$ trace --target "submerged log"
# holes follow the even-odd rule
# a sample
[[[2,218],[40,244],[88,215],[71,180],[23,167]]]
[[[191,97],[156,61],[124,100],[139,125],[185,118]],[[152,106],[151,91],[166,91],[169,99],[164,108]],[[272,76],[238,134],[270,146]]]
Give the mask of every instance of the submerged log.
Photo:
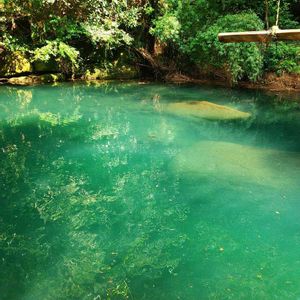
[[[238,32],[220,33],[218,36],[220,42],[227,43],[251,42],[269,42],[273,40],[282,41],[296,41],[300,40],[300,29],[295,29],[283,30],[275,28],[270,29],[272,30],[258,31]]]

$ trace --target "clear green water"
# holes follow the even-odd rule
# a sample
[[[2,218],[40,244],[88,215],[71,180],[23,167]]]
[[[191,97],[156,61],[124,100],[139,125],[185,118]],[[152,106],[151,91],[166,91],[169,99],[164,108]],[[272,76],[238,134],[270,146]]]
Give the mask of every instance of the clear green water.
[[[222,299],[300,299],[300,108],[297,95],[269,95],[259,92],[232,91],[221,88],[128,83],[113,83],[101,85],[65,84],[57,86],[41,86],[24,88],[0,87],[0,299]],[[240,121],[212,121],[173,114],[164,110],[168,103],[202,99],[251,113],[251,118]]]

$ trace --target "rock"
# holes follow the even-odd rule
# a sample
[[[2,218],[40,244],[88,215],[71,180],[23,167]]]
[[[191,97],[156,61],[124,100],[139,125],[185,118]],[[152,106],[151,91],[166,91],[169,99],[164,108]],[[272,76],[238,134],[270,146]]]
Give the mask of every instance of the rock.
[[[108,76],[108,72],[104,69],[100,69],[96,68],[92,70],[87,70],[83,77],[83,79],[88,80],[97,80],[106,79]]]
[[[131,66],[127,65],[123,65],[112,69],[110,73],[111,78],[109,79],[134,79],[139,77],[139,73],[137,69]]]
[[[187,101],[185,102],[179,102],[168,104],[166,106],[165,111],[171,113],[178,115],[183,116],[195,117],[210,120],[227,120],[246,119],[252,116],[248,113],[244,112],[231,108],[206,101]]]
[[[33,72],[32,71],[32,67],[30,62],[27,58],[25,54],[24,54],[20,51],[16,51],[11,53],[6,53],[5,57],[0,68],[0,75],[3,76],[10,76]]]
[[[139,77],[139,72],[138,68],[134,67],[135,63],[132,58],[130,54],[125,52],[121,52],[115,60],[105,68],[101,67],[94,66],[86,71],[82,78],[82,79],[87,80],[102,80],[123,79],[135,79]]]
[[[92,70],[87,70],[83,77],[83,79],[88,80],[100,80],[121,79],[133,79],[138,77],[138,71],[133,67],[123,65],[125,66],[118,67],[120,66],[109,68],[111,69],[102,69],[96,68]]]
[[[203,141],[177,155],[173,164],[173,166],[179,174],[193,178],[202,178],[206,180],[211,180],[215,182],[232,182],[236,186],[240,182],[248,182],[274,187],[285,188],[292,185],[298,185],[298,179],[300,175],[300,154],[256,147],[225,142]]]
[[[8,84],[17,85],[29,85],[47,83],[51,83],[60,82],[65,80],[65,76],[62,74],[58,74],[54,74],[34,75],[24,76],[9,78],[7,82]]]

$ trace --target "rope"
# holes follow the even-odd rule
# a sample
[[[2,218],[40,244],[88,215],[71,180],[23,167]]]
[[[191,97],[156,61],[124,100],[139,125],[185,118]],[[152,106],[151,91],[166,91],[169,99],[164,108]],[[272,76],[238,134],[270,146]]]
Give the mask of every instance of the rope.
[[[276,23],[275,25],[278,26],[279,20],[280,10],[280,6],[281,0],[278,0],[277,6],[277,10]]]
[[[265,0],[265,19],[267,30],[269,30],[269,5],[268,0]]]

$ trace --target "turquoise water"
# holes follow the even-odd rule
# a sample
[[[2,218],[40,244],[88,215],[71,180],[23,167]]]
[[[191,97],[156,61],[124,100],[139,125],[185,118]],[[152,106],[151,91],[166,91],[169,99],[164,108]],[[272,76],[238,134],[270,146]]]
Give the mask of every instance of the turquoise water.
[[[17,88],[0,86],[0,299],[244,299],[300,299],[300,292],[300,96],[287,94],[276,95],[253,91],[231,90],[209,87],[127,83],[111,83],[98,85],[70,84]],[[238,120],[212,120],[179,113],[170,109],[172,102],[203,100],[249,113],[251,117]]]

